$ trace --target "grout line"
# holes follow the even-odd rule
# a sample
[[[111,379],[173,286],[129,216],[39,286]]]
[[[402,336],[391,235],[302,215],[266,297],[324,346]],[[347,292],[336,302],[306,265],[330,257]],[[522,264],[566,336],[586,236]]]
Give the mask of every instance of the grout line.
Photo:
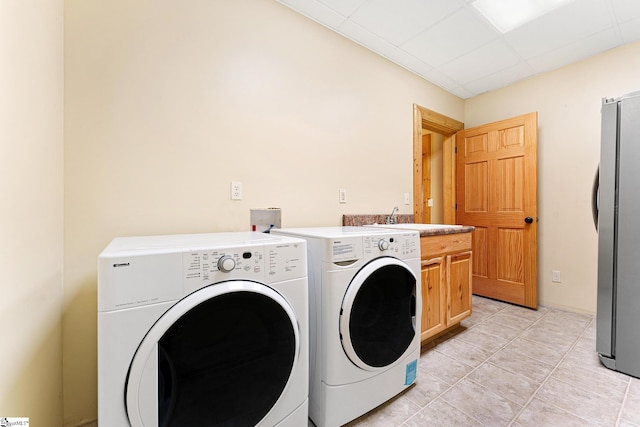
[[[491,358],[495,354],[502,350],[512,342],[514,338],[512,340],[508,340],[506,344],[494,352],[486,359],[471,369],[468,373],[464,375],[447,389],[445,392],[441,393],[438,397],[442,396],[447,391],[451,389],[460,383],[465,379],[472,382],[478,386],[488,391],[501,397],[504,397],[497,393],[478,383],[469,378],[468,377]],[[467,416],[472,419],[483,425],[484,423],[473,415],[464,411],[445,399],[442,399],[448,404]],[[487,321],[505,309],[508,306],[505,306],[492,314],[487,316],[468,329],[470,329]],[[481,347],[463,340],[464,342],[473,346],[474,347],[485,349]],[[467,364],[454,358],[455,360],[466,365]],[[443,353],[446,357],[452,357]]]
[[[592,322],[589,322],[580,333],[569,348],[545,378],[541,381],[540,385],[532,395],[511,420],[508,425],[511,426],[531,402],[538,392],[551,376],[557,368],[565,359],[569,353],[575,346],[577,342]],[[489,359],[494,355],[501,351],[527,331],[531,329],[543,319],[554,312],[563,312],[560,310],[548,309],[548,311],[534,321],[517,335],[497,350],[488,358],[476,366],[468,373],[461,378],[455,383],[450,388],[455,386],[470,375],[480,367],[486,363],[490,363]],[[479,325],[485,322],[504,310],[507,306],[488,316],[473,326]],[[498,393],[488,390],[493,393],[518,405],[518,403]],[[521,373],[512,371],[496,365],[495,366],[517,375],[522,375]],[[485,389],[487,388],[469,378],[469,381]],[[481,421],[458,408],[457,409],[479,422]],[[545,363],[534,358],[530,358],[535,361]],[[476,347],[473,343],[468,343]],[[541,343],[536,343],[541,345]]]
[[[581,332],[561,358],[540,384],[540,385],[524,405],[519,412],[509,424],[511,427],[528,406],[538,393],[548,381],[561,364],[565,361],[569,354],[575,347],[580,339],[593,322],[593,318],[583,329]],[[591,423],[591,421],[587,420],[579,415],[560,407],[553,402],[538,398],[541,400],[561,410],[577,417],[587,422]],[[542,319],[547,315],[546,314],[540,318]],[[565,382],[558,379],[555,380]]]
[[[491,363],[489,359],[520,338],[526,332],[533,328],[545,319],[550,319],[553,314],[566,312],[560,309],[547,308],[547,311],[525,328],[520,331],[517,335],[495,351],[488,357],[475,366],[471,366],[464,362],[452,357],[456,361],[471,367],[472,369],[452,384],[448,385],[444,390],[436,395],[423,407],[422,407],[411,399],[408,400],[421,408],[402,422],[402,426],[406,427],[406,423],[417,416],[420,412],[433,405],[436,400],[440,399],[465,415],[483,425],[482,421],[442,397],[442,396],[461,383],[465,379],[488,391],[516,404],[519,404],[497,392],[492,391],[468,377],[486,363]],[[590,315],[591,319],[583,328],[568,348],[554,365],[548,364],[552,368],[526,402],[522,405],[520,409],[508,423],[508,426],[514,426],[518,419],[529,406],[533,400],[537,398],[548,404],[589,423],[585,418],[537,396],[540,391],[559,368],[564,363],[594,322],[594,318]],[[510,306],[506,304],[494,312],[487,315],[468,327],[467,331],[487,322]],[[623,409],[628,397],[631,384],[629,380],[616,421],[616,426],[620,423]],[[437,347],[448,340],[442,340],[426,351],[435,351],[445,356],[450,356],[437,350]],[[496,366],[514,374],[523,376],[521,372],[515,372],[493,363]],[[525,354],[529,358],[538,363],[547,363]],[[487,349],[478,345],[461,340],[477,348]],[[546,344],[535,341],[531,342],[541,346]],[[514,313],[506,313],[513,316],[518,316]],[[536,381],[536,379],[525,377],[529,380]],[[556,381],[566,382],[555,378]],[[452,335],[449,339],[456,337]]]
[[[452,384],[451,384],[444,390],[431,399],[426,405],[403,421],[403,425],[418,415],[418,413],[432,405],[435,401],[443,396],[443,395],[454,387],[486,361],[485,360],[466,374]],[[494,313],[486,316],[471,326],[466,330],[470,330],[494,316],[498,313],[506,308],[505,306]],[[482,424],[480,420],[468,414],[444,399],[441,400],[470,418]],[[438,345],[442,344],[453,338],[454,336],[438,342],[431,348],[427,351],[438,351],[437,349]],[[454,358],[453,359],[467,366],[467,364]],[[439,353],[447,357],[452,357],[444,353],[440,352]],[[419,406],[417,403],[410,399],[409,400]]]
[[[627,385],[625,392],[620,409],[617,416],[615,425],[617,426],[620,424],[622,416],[623,411],[627,402],[627,398],[628,398],[631,386],[631,379],[630,379]]]
[[[521,407],[520,411],[517,412],[513,418],[509,423],[508,426],[512,426],[517,420],[536,396],[538,392],[544,385],[550,377],[557,367],[564,359],[572,347],[570,347],[568,351],[564,354],[560,360],[540,383],[540,384],[525,403]],[[514,340],[532,328],[544,318],[550,314],[554,309],[549,309],[548,311],[535,321],[528,327],[519,334]],[[530,358],[539,362],[543,362],[533,358]]]

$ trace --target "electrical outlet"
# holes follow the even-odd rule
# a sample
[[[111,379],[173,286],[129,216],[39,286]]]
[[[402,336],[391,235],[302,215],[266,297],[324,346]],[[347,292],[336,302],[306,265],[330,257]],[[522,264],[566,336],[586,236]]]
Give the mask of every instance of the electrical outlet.
[[[410,205],[411,201],[410,203],[410,193],[404,193],[404,204],[406,205]]]
[[[240,182],[231,182],[231,199],[234,200],[242,200],[243,195],[242,192],[242,183]]]
[[[561,283],[561,276],[560,271],[556,270],[552,270],[552,282],[559,283]]]
[[[339,189],[339,203],[343,204],[347,203],[347,190],[345,189]]]

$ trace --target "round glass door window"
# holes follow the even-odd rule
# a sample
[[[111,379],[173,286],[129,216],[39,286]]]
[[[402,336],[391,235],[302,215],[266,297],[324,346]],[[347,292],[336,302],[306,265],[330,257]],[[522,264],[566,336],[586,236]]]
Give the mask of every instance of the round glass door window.
[[[273,408],[288,383],[298,352],[298,333],[293,311],[278,293],[265,286],[247,282],[247,290],[239,290],[236,281],[233,290],[219,283],[196,292],[178,303],[165,313],[148,333],[133,359],[127,384],[127,406],[132,425],[139,415],[142,426],[156,425],[164,427],[183,426],[254,426]],[[146,384],[155,384],[151,379],[155,373],[157,390],[149,390]],[[158,400],[148,399],[144,395],[156,395]]]
[[[416,278],[407,266],[394,258],[382,258],[372,261],[360,270],[350,284],[344,298],[341,313],[340,326],[343,348],[351,361],[362,368],[372,370],[386,367],[401,359],[418,333],[416,329]]]

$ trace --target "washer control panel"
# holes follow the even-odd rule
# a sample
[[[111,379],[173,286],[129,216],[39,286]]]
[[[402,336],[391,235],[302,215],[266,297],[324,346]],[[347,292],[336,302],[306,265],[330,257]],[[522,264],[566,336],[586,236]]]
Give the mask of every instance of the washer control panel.
[[[343,238],[331,239],[331,244],[328,252],[326,255],[331,262],[336,263],[341,263],[363,259],[368,260],[384,255],[392,256],[400,259],[419,258],[420,254],[419,234],[416,231],[383,236],[377,235],[353,236],[347,236]]]
[[[389,241],[383,238],[378,241],[378,248],[382,251],[389,249]]]
[[[236,262],[234,258],[228,255],[224,255],[218,259],[217,264],[218,270],[226,273],[230,272],[234,270],[236,266]],[[250,256],[247,257],[250,257],[252,253],[246,253]]]

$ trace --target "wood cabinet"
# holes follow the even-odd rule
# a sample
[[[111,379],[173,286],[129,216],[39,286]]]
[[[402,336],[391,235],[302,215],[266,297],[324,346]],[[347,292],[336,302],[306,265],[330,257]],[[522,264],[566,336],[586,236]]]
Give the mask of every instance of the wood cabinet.
[[[472,268],[471,233],[463,233],[427,236],[420,238],[421,246],[422,313],[421,340],[424,341],[442,332],[471,315],[471,280]]]

